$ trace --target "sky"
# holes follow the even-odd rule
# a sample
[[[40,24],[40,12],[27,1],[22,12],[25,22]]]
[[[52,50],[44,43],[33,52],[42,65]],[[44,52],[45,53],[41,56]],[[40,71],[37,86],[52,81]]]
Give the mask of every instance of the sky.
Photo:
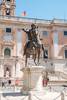
[[[24,17],[33,18],[44,19],[48,20],[52,20],[53,18],[62,19],[67,19],[67,0],[16,0],[16,16],[23,17],[22,14],[25,10],[26,12],[26,16]]]

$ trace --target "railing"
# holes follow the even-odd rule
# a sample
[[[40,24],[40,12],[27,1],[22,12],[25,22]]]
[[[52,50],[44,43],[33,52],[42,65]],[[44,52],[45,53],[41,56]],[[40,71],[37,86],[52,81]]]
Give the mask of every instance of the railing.
[[[52,100],[56,100],[62,97],[61,96],[61,95],[62,94],[58,95],[55,99]],[[63,99],[61,99],[61,100],[62,100]]]
[[[40,58],[39,64],[36,66],[42,66],[42,68],[47,69],[49,71],[54,70],[52,71],[63,72],[65,75],[67,72],[67,59],[44,59]],[[26,61],[22,58],[19,57],[21,56],[14,56],[8,57],[0,56],[0,62],[7,61],[7,60],[12,61],[13,61],[13,62],[18,60],[24,62],[22,61]],[[30,64],[28,65],[32,67],[33,66],[35,66],[34,61],[33,60],[29,60],[28,64],[29,62]]]
[[[27,22],[31,23],[29,22],[34,23],[49,24],[53,23],[66,24],[67,22],[67,20],[65,19],[55,19],[55,18],[52,20],[47,20],[35,18],[22,17],[14,16],[6,16],[0,15],[0,19],[3,20],[1,19],[6,20],[11,20],[21,22]]]
[[[62,71],[55,71],[55,75],[60,76],[65,79],[67,80],[67,75],[64,71],[60,72]]]
[[[49,91],[47,93],[45,91],[31,91],[31,92],[29,92],[29,98],[32,98],[28,100],[34,100],[32,99],[33,97],[36,98],[36,100],[45,100],[45,99],[48,100],[50,98],[50,100],[57,100],[57,99],[62,100],[61,98],[62,98],[62,96],[63,96],[61,92],[50,92]],[[52,95],[50,96],[50,95]],[[50,93],[51,93],[51,94]],[[48,95],[48,96],[47,96]]]
[[[55,17],[52,21],[54,22],[52,23],[58,23],[63,24],[67,24],[67,19],[57,19]]]
[[[0,91],[6,92],[10,92],[13,91],[11,92],[21,91],[21,90],[23,86],[23,80],[14,78],[0,78]]]
[[[3,20],[1,19],[6,20],[11,20],[21,22],[27,22],[31,23],[29,22],[34,23],[39,23],[46,24],[44,23],[49,24],[50,24],[51,20],[46,20],[34,18],[28,18],[24,17],[12,16],[6,16],[0,15],[0,20]]]
[[[36,97],[37,100],[43,100],[36,95],[34,95],[32,96]]]
[[[59,81],[60,77],[65,80],[67,80],[67,72],[66,74],[63,70],[62,72],[60,71],[54,71],[54,73],[48,73],[49,76],[56,77],[57,77]],[[54,80],[56,80],[55,78]]]
[[[1,61],[5,60],[3,61],[8,60],[19,60],[21,58],[18,56],[6,56],[0,55],[0,61]]]
[[[0,78],[0,83],[3,82],[7,83],[10,79],[11,81],[11,85],[15,85],[17,81],[19,85],[22,85],[23,82],[24,81],[19,78],[15,78],[7,77],[2,77],[4,78]]]

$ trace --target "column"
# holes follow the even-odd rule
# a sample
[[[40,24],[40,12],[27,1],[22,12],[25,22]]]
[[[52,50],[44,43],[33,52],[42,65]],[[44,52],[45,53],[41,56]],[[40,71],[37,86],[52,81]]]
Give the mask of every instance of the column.
[[[4,77],[4,67],[1,63],[0,68],[0,77]]]
[[[17,48],[17,56],[23,57],[22,56],[22,31],[17,31],[16,36]]]
[[[27,36],[25,32],[22,32],[22,50],[23,48],[22,54],[24,51],[24,47],[26,43],[27,38],[26,40],[26,38]]]
[[[12,69],[12,77],[14,78],[16,74],[16,66],[17,65],[13,64]]]
[[[16,76],[17,78],[21,78],[22,76],[21,68],[20,63],[21,62],[17,62],[16,67]]]
[[[57,58],[58,56],[58,31],[54,31],[53,37],[54,49],[54,57]]]

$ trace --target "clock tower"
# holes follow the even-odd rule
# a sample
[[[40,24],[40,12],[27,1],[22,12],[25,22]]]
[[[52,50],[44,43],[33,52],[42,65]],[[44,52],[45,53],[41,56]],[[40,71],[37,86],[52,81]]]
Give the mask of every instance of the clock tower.
[[[15,15],[15,9],[16,5],[15,4],[15,0],[1,0],[0,3],[0,15],[13,16]]]
[[[17,42],[16,37],[16,33],[17,33],[16,29],[14,25],[15,24],[13,20],[9,19],[10,18],[8,17],[13,18],[14,15],[15,17],[15,6],[16,8],[15,4],[15,0],[0,0],[0,16],[3,16],[1,17],[6,19],[0,20],[2,21],[2,25],[0,22],[0,58],[4,58],[2,60],[4,61],[1,62],[2,68],[3,69],[0,69],[3,74],[2,73],[0,77],[8,77],[6,76],[11,77],[17,76],[16,75],[16,61],[17,57],[16,59],[17,53],[16,55],[17,49],[16,51],[17,45],[16,40]],[[7,21],[6,17],[6,15],[8,19]]]

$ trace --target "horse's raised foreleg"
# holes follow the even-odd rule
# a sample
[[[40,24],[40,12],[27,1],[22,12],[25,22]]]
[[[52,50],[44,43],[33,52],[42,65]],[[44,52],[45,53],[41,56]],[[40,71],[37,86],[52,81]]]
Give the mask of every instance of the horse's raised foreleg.
[[[37,53],[38,55],[38,63],[39,65],[40,54],[40,50],[39,48]]]
[[[26,55],[25,63],[25,67],[27,67],[27,57]]]

